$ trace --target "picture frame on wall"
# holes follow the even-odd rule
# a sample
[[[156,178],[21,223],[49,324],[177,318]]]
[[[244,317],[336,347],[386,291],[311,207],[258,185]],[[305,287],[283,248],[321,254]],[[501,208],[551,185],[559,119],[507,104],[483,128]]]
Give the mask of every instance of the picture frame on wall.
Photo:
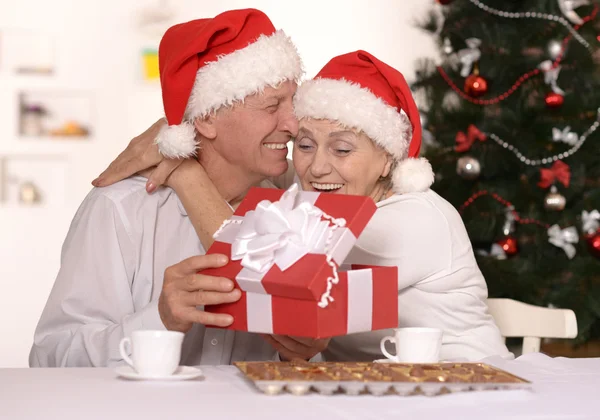
[[[61,156],[39,155],[5,155],[0,157],[0,208],[5,206],[14,207],[28,207],[53,206],[58,207],[64,205],[66,198],[67,160]]]
[[[0,70],[22,75],[51,75],[55,73],[55,53],[56,43],[53,36],[45,32],[23,29],[14,29],[0,28]]]
[[[93,101],[90,92],[52,89],[54,90],[28,90],[19,92],[18,98],[19,120],[19,137],[24,140],[33,139],[68,140],[88,140],[92,134]]]

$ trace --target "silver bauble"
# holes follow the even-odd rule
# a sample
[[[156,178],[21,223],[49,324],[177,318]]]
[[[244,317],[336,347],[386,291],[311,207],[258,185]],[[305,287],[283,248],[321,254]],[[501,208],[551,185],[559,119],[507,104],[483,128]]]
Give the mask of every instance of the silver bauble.
[[[561,54],[562,48],[562,44],[560,41],[556,40],[552,40],[548,42],[547,47],[547,52],[549,57],[553,60],[555,60]]]
[[[566,204],[566,198],[561,194],[557,190],[555,186],[552,186],[550,191],[544,199],[544,209],[552,211],[561,211],[565,208]]]
[[[457,160],[457,165],[456,170],[458,175],[467,180],[473,180],[478,178],[481,172],[481,166],[479,161],[475,158],[471,156],[463,156]]]

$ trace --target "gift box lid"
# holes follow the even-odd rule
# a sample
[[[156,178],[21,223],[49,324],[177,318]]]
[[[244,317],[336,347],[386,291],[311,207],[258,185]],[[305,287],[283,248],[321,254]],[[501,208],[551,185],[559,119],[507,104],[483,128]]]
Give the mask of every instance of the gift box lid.
[[[222,253],[230,256],[230,262],[226,267],[210,270],[210,274],[232,278],[246,292],[261,293],[307,300],[320,300],[329,288],[328,283],[335,282],[337,277],[337,268],[345,259],[376,210],[376,206],[371,197],[301,191],[298,185],[294,184],[287,191],[255,187],[250,190],[233,215],[215,234],[215,242],[207,253]]]

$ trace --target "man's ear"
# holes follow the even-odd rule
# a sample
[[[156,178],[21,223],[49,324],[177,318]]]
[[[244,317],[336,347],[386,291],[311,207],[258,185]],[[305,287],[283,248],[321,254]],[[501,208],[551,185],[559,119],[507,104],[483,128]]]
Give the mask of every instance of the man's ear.
[[[200,134],[203,138],[210,139],[210,140],[215,139],[217,135],[217,131],[215,123],[215,115],[211,113],[211,114],[201,118],[196,118],[194,121],[194,125],[196,129]]]

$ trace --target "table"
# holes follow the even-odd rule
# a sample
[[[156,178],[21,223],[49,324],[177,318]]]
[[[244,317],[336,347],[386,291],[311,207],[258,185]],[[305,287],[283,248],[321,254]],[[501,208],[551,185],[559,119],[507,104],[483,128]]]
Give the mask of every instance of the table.
[[[361,396],[352,397],[344,395],[324,396],[317,395],[295,396],[289,395],[269,396],[261,394],[233,366],[202,366],[204,379],[178,382],[140,382],[118,379],[112,368],[0,369],[0,419],[34,419],[81,420],[106,419],[180,420],[189,419],[200,420],[216,416],[222,419],[336,419],[512,419],[534,420],[549,419],[600,419],[600,358],[583,359],[552,358],[536,353],[522,356],[515,360],[507,361],[495,357],[482,360],[535,382],[534,390],[468,392],[433,397]]]

